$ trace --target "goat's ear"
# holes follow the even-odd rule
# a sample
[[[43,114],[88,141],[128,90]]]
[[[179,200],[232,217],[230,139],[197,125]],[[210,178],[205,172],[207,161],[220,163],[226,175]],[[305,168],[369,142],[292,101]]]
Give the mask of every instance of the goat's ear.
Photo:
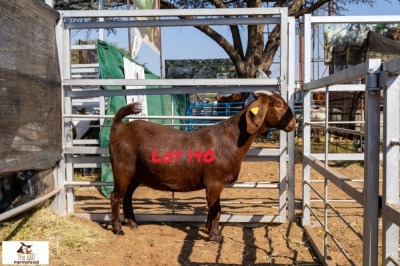
[[[251,134],[255,133],[262,125],[264,121],[268,106],[268,101],[263,100],[262,98],[267,98],[265,97],[260,97],[249,105],[246,112],[246,117],[247,131],[250,135]]]

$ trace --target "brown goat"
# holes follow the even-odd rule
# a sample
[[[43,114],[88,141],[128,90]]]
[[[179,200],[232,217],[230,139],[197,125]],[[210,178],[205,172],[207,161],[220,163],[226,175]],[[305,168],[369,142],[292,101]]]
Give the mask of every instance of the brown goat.
[[[242,161],[257,134],[265,133],[269,128],[283,129],[287,132],[292,131],[295,127],[295,121],[292,111],[279,94],[264,92],[256,92],[258,98],[241,111],[223,122],[191,132],[182,131],[150,122],[138,120],[123,124],[122,119],[127,115],[140,113],[141,109],[138,103],[130,104],[120,109],[114,119],[110,137],[110,156],[114,178],[114,189],[111,195],[112,219],[112,231],[116,234],[123,234],[119,215],[122,200],[124,216],[128,226],[133,227],[137,226],[132,207],[132,194],[140,183],[155,189],[167,191],[185,192],[206,189],[207,204],[209,209],[206,226],[211,241],[222,242],[222,237],[219,231],[219,221],[221,212],[220,201],[220,194],[227,183],[237,181]]]

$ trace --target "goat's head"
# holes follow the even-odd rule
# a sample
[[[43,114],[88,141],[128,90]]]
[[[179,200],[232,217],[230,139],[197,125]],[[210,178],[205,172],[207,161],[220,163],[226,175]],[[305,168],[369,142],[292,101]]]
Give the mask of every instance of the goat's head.
[[[294,130],[296,122],[292,111],[285,101],[279,94],[266,91],[256,91],[254,94],[259,97],[248,105],[246,112],[247,132],[251,134],[256,132],[260,133],[264,133],[270,128],[274,128],[286,131],[287,132]]]

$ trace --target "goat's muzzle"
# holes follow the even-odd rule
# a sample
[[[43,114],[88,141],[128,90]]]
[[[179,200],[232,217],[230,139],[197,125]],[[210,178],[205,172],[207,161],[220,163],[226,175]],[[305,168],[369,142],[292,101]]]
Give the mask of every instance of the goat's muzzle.
[[[284,131],[286,132],[290,132],[294,130],[296,126],[296,119],[293,117],[289,123],[285,128]]]
[[[282,129],[286,132],[290,132],[294,130],[296,126],[296,120],[291,109],[289,107],[281,118],[275,128]]]

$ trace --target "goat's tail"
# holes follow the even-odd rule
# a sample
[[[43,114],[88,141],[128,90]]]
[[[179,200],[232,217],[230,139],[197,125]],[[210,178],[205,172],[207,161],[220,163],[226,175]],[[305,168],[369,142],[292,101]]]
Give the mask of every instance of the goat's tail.
[[[141,112],[142,111],[141,104],[138,102],[134,102],[136,103],[132,103],[123,107],[118,111],[113,120],[113,125],[117,125],[121,123],[123,118],[129,115],[133,114],[137,114]]]

